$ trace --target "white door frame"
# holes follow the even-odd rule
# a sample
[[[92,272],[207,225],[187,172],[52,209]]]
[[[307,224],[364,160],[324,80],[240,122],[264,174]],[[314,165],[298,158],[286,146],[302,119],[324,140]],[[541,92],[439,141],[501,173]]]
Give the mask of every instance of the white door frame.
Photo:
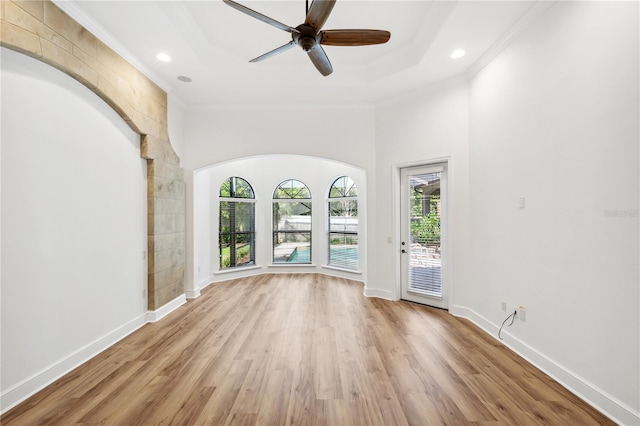
[[[403,169],[422,166],[427,167],[437,165],[444,165],[447,172],[447,179],[448,183],[447,188],[447,209],[449,210],[452,203],[451,178],[451,158],[447,156],[425,160],[394,164],[392,167],[392,194],[393,206],[392,217],[394,225],[394,233],[393,242],[396,255],[394,257],[394,275],[396,278],[396,284],[394,287],[394,300],[400,300],[402,297],[402,258],[401,207],[401,173]],[[443,219],[441,225],[441,231],[443,236],[442,247],[442,271],[443,289],[446,285],[447,293],[446,307],[443,308],[450,310],[452,304],[453,284],[451,279],[450,266],[452,264],[450,242],[450,222],[451,212],[449,211]]]

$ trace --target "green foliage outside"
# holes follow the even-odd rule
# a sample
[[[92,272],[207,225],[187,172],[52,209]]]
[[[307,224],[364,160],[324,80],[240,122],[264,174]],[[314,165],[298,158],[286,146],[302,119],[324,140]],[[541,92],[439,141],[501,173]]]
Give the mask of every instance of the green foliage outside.
[[[299,181],[295,180],[290,180],[283,182],[277,187],[273,197],[275,199],[311,199],[311,195],[306,185]]]
[[[441,235],[441,227],[439,210],[440,196],[431,196],[429,213],[423,216],[422,209],[422,203],[423,197],[421,192],[416,191],[412,197],[411,226],[411,231],[412,241],[416,242],[423,245],[431,245],[439,243]]]
[[[357,200],[341,200],[339,201],[330,201],[329,203],[330,217],[358,217],[358,204]]]
[[[358,244],[358,240],[357,236],[353,237],[347,236],[341,236],[337,238],[331,238],[330,240],[330,244],[331,246],[342,245],[352,245],[357,246]]]
[[[342,176],[335,181],[330,189],[329,199],[330,198],[355,197],[357,196],[357,189],[355,183],[352,179],[347,176]]]
[[[236,256],[237,258],[236,265],[241,265],[250,262],[250,244],[240,244],[236,246]],[[230,267],[231,263],[230,247],[222,247],[221,254],[221,267],[226,268]]]
[[[220,197],[233,198],[254,198],[253,190],[250,184],[245,180],[241,178],[237,177],[230,177],[221,184],[219,195]]]

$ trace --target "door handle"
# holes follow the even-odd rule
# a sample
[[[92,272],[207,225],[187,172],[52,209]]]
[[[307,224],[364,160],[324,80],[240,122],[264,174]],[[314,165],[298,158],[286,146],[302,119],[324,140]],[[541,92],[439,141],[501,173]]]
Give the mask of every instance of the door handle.
[[[402,248],[401,253],[406,253],[406,251],[407,250],[403,249]]]

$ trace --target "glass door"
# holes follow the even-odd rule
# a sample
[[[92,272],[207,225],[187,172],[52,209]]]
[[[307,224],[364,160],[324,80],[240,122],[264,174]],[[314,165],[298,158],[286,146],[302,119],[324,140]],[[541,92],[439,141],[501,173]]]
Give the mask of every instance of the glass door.
[[[446,212],[447,191],[446,178],[446,164],[401,169],[401,263],[402,267],[401,282],[401,294],[402,299],[446,309],[448,308],[446,278],[443,273],[445,264]]]

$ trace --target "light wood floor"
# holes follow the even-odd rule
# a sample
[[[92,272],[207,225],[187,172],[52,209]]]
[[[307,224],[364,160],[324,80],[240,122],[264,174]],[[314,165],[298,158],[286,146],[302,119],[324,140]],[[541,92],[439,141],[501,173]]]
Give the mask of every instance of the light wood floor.
[[[150,425],[160,424],[253,425],[307,424],[312,425],[434,425],[438,424],[581,425],[613,423],[469,322],[451,316],[447,312],[410,303],[364,298],[360,283],[318,275],[268,275],[211,285],[202,295],[159,322],[144,327],[2,416],[1,425],[61,424]]]

